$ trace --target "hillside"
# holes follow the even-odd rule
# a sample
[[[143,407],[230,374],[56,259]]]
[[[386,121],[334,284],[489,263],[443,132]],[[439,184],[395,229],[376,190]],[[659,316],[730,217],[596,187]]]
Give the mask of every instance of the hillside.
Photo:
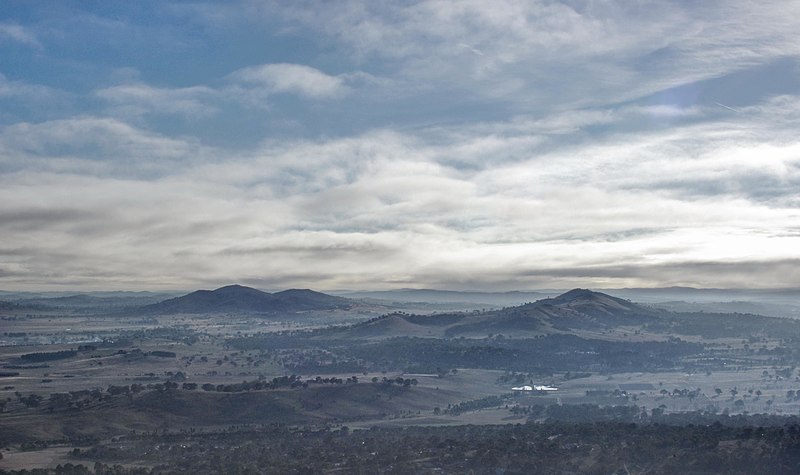
[[[328,333],[338,338],[361,338],[378,339],[396,337],[455,338],[482,338],[500,335],[517,338],[532,338],[549,335],[566,334],[610,340],[627,339],[631,333],[639,333],[638,339],[661,340],[678,335],[696,335],[708,338],[727,338],[760,334],[776,337],[800,338],[800,322],[793,319],[750,314],[732,313],[676,312],[638,304],[599,292],[582,289],[575,289],[556,297],[544,299],[524,305],[483,312],[465,312],[428,315],[390,314],[345,328],[333,329]]]
[[[556,297],[540,300],[524,305],[486,312],[437,314],[428,316],[395,313],[356,325],[342,332],[348,337],[375,338],[398,336],[444,337],[457,337],[461,336],[480,337],[499,334],[532,336],[581,330],[599,331],[612,329],[622,326],[639,326],[651,323],[660,315],[665,313],[602,293],[583,289],[575,289]]]
[[[531,308],[547,312],[550,318],[551,323],[571,326],[605,328],[623,325],[641,325],[652,321],[654,317],[663,312],[603,293],[584,289],[575,289],[553,298],[545,299],[520,307],[524,308]]]
[[[199,290],[183,296],[166,300],[158,303],[142,307],[143,313],[158,314],[186,314],[231,313],[263,314],[292,313],[313,310],[322,310],[345,309],[351,307],[351,300],[305,289],[292,289],[272,294],[252,288],[239,285],[231,285],[214,290]]]

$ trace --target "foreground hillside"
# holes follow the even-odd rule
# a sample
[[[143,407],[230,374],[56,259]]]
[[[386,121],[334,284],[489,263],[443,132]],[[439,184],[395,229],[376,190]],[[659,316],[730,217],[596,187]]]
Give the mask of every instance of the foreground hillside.
[[[265,467],[276,473],[465,473],[489,474],[572,473],[603,474],[649,473],[653,474],[702,473],[750,474],[754,473],[793,474],[800,472],[800,426],[747,429],[724,426],[665,426],[615,422],[598,424],[549,422],[544,424],[454,427],[421,427],[350,432],[344,427],[338,430],[296,430],[274,427],[231,434],[214,434],[178,437],[128,438],[118,443],[77,451],[73,460],[76,464],[93,459],[112,460],[120,457],[158,465],[157,469],[138,471],[121,467],[113,473],[227,473],[262,473]],[[149,448],[158,443],[161,454],[156,455]]]

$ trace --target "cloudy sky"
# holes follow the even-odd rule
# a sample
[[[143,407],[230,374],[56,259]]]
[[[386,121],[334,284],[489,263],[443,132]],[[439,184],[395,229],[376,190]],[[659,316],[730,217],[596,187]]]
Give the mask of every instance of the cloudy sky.
[[[548,288],[689,285],[699,287],[800,287],[800,1],[651,1],[555,0],[370,1],[108,2],[8,0],[0,3],[0,290],[195,289],[237,282],[269,290],[303,286],[320,290],[419,287],[498,290]]]

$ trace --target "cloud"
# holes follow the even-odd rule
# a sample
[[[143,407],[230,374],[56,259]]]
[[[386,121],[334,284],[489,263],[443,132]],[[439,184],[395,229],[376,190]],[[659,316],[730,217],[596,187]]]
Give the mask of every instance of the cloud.
[[[226,111],[230,112],[231,107],[243,103],[248,106],[267,109],[270,105],[270,97],[279,94],[291,94],[307,99],[333,99],[347,94],[350,88],[346,83],[363,86],[378,84],[381,80],[369,74],[356,71],[336,76],[328,75],[312,67],[298,64],[266,64],[239,69],[227,75],[223,85],[198,85],[187,87],[158,87],[139,81],[97,89],[93,94],[109,106],[107,111],[117,117],[136,120],[166,115],[179,116],[189,119],[207,119]]]
[[[43,49],[42,45],[36,37],[36,35],[27,28],[17,24],[8,23],[0,23],[0,40],[8,40],[38,49]]]
[[[42,96],[52,96],[52,89],[44,86],[30,84],[19,81],[11,81],[4,75],[0,72],[0,97],[19,97],[31,99],[38,97],[42,100]]]
[[[58,79],[75,104],[45,113],[18,104],[49,104],[61,93],[23,71],[12,80],[0,75],[0,120],[0,234],[3,238],[0,286],[54,286],[187,288],[238,281],[268,286],[331,288],[405,286],[498,288],[653,285],[800,286],[800,277],[790,269],[800,260],[797,241],[800,176],[800,92],[792,80],[799,54],[798,17],[784,2],[542,2],[416,1],[390,4],[351,0],[340,2],[248,2],[232,5],[168,5],[154,13],[160,21],[141,25],[132,10],[114,21],[90,13],[50,22],[49,38],[64,35]],[[86,58],[69,48],[113,33],[103,57]],[[158,62],[145,64],[137,45],[170,39]],[[274,132],[279,123],[299,125],[290,132]]]
[[[750,260],[727,262],[700,261],[677,262],[668,264],[646,265],[613,265],[592,267],[558,268],[531,271],[525,274],[541,278],[544,283],[579,278],[595,278],[608,279],[609,285],[646,285],[655,275],[664,286],[683,286],[737,288],[786,288],[787,284],[796,282],[800,276],[797,269],[800,264],[800,259],[787,259],[785,260]]]
[[[7,123],[11,114],[16,119],[27,114],[39,118],[61,117],[65,112],[73,110],[75,96],[69,92],[42,85],[20,80],[10,80],[0,72],[0,100],[3,104],[3,110],[0,114],[0,119]],[[3,116],[7,117],[4,121]]]
[[[0,211],[0,220],[2,220],[5,228],[18,229],[16,230],[28,231],[37,229],[44,225],[56,225],[68,223],[87,218],[100,218],[87,211],[62,207],[60,208],[51,208],[35,208],[7,210]]]
[[[254,150],[224,153],[138,129],[115,119],[86,118],[9,126],[0,137],[5,156],[24,156],[26,165],[0,179],[0,227],[6,248],[27,250],[4,260],[16,266],[11,282],[59,268],[50,281],[102,283],[115,273],[140,286],[188,287],[230,281],[260,282],[265,285],[328,288],[412,285],[497,288],[525,288],[536,285],[565,286],[684,285],[775,286],[800,285],[794,273],[768,273],[769,265],[782,270],[799,258],[796,243],[800,148],[793,129],[798,118],[797,96],[779,96],[731,116],[714,105],[677,114],[681,122],[674,124],[648,107],[632,106],[553,115],[552,120],[537,118],[430,128],[424,134],[376,130],[352,137],[312,140],[268,141]],[[594,127],[642,122],[650,116],[658,122],[627,131],[575,140]],[[758,283],[749,282],[744,263],[757,263]],[[142,179],[142,170],[160,170]],[[733,269],[713,280],[714,272]]]
[[[138,116],[145,114],[160,114],[179,115],[189,118],[208,117],[214,115],[218,110],[209,103],[218,95],[218,92],[208,87],[200,86],[181,88],[159,88],[140,83],[138,84],[125,84],[101,89],[96,91],[96,95],[113,106],[124,115]]]
[[[233,84],[247,92],[251,92],[257,96],[262,94],[266,96],[274,94],[294,94],[310,99],[324,99],[337,97],[346,93],[348,89],[342,78],[330,75],[309,66],[297,64],[278,63],[247,67],[231,73],[228,78]]]
[[[31,169],[65,173],[82,173],[91,175],[146,176],[157,176],[175,171],[177,167],[189,163],[202,161],[209,149],[202,147],[192,140],[183,140],[169,137],[139,129],[117,119],[87,116],[47,121],[39,123],[19,123],[8,126],[0,131],[0,164],[6,172]]]
[[[602,105],[640,97],[665,89],[722,75],[800,52],[800,26],[783,1],[761,2],[737,1],[693,3],[652,1],[629,4],[607,1],[582,3],[506,0],[490,5],[480,1],[418,1],[389,5],[354,0],[332,4],[294,3],[290,5],[268,4],[260,14],[268,19],[278,14],[313,31],[321,32],[347,49],[364,64],[378,59],[393,68],[402,87],[458,89],[465,96],[504,98],[526,106]]]

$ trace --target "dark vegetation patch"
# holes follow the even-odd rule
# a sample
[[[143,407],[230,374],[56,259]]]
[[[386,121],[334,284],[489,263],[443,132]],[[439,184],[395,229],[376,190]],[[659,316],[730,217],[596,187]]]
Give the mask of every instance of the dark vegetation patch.
[[[29,363],[51,361],[70,358],[75,356],[79,353],[75,350],[61,350],[63,351],[47,352],[39,352],[24,354],[20,356],[20,360],[26,363]]]
[[[65,466],[44,473],[90,473],[89,466],[101,473],[116,473],[122,475],[160,473],[261,473],[266,466],[272,473],[487,473],[579,473],[598,474],[621,473],[726,473],[739,474],[762,473],[791,474],[800,472],[800,427],[796,424],[740,427],[720,423],[681,425],[613,421],[593,422],[554,421],[540,424],[530,424],[441,427],[376,428],[353,432],[346,428],[296,429],[283,425],[267,425],[256,428],[211,433],[147,434],[125,436],[116,441],[77,448],[72,453],[71,471],[65,472]],[[139,468],[123,465],[132,460],[147,467]]]
[[[345,341],[333,339],[326,340],[314,339],[314,333],[278,334],[236,338],[229,342],[232,347],[242,350],[261,350],[279,355],[282,363],[293,371],[305,373],[324,372],[346,372],[376,370],[413,370],[417,372],[436,372],[436,368],[470,368],[549,373],[556,371],[602,371],[606,370],[641,371],[671,369],[682,366],[681,359],[701,355],[704,350],[703,345],[680,340],[635,342],[598,340],[558,334],[528,339],[513,339],[500,337],[479,339],[439,339],[408,337],[399,337],[375,341],[361,340]]]

